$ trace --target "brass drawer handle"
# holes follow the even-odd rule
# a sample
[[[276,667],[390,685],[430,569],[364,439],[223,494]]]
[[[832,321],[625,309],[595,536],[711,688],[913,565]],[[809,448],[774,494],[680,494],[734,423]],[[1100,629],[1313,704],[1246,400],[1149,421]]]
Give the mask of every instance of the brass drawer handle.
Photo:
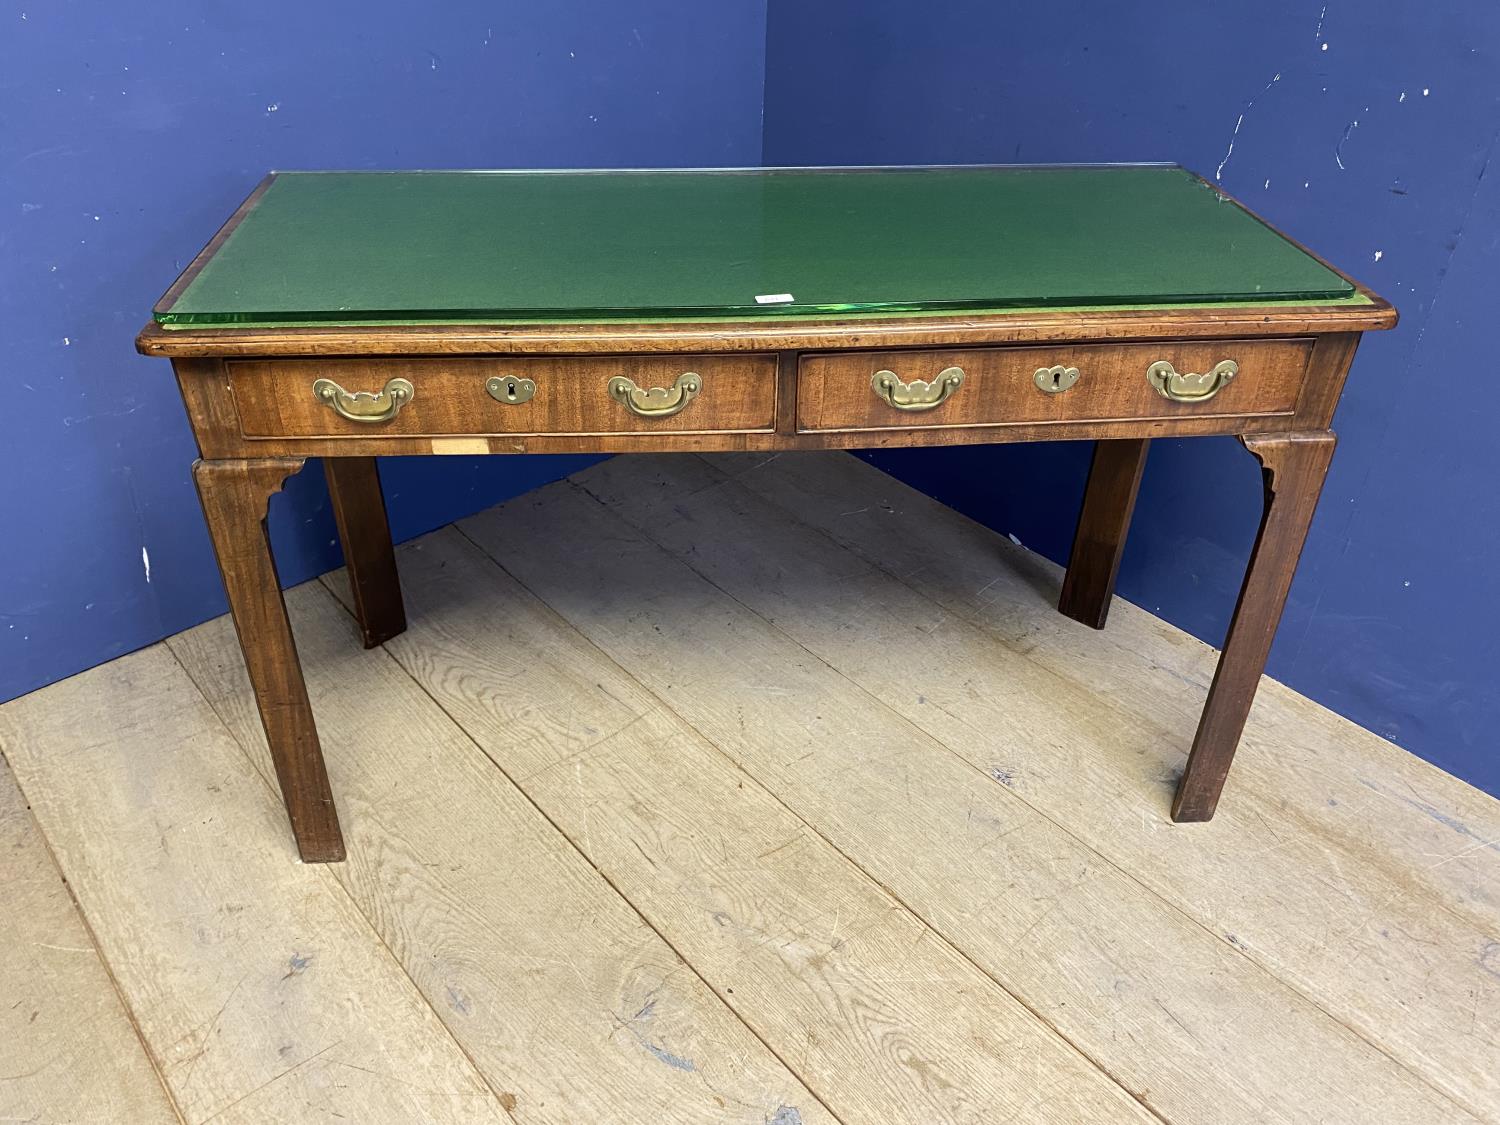
[[[1170,362],[1161,359],[1148,366],[1146,378],[1162,397],[1176,402],[1202,402],[1211,398],[1238,374],[1238,364],[1232,360],[1223,360],[1205,373],[1178,373]]]
[[[415,397],[413,383],[403,378],[397,377],[389,380],[380,392],[348,392],[330,379],[318,378],[311,387],[318,400],[328,405],[341,416],[352,421],[364,423],[380,423],[394,419],[404,405]]]
[[[872,375],[871,386],[875,395],[895,409],[913,412],[931,410],[945,402],[962,384],[966,374],[960,367],[944,368],[932,382],[916,380],[906,384],[891,370],[879,370]]]
[[[607,388],[609,395],[624,405],[634,414],[649,418],[664,418],[681,412],[702,389],[703,379],[697,372],[685,372],[678,376],[671,387],[642,388],[625,376],[615,376],[608,381]]]
[[[1050,367],[1038,368],[1034,375],[1034,383],[1041,391],[1051,394],[1059,394],[1069,389],[1076,384],[1080,376],[1078,367],[1055,365]]]

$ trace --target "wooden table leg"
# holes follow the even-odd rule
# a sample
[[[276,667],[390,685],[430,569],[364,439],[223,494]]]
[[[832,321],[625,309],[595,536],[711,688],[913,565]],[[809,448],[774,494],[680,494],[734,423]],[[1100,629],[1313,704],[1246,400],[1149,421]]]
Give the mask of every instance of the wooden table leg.
[[[1150,439],[1097,440],[1095,447],[1084,499],[1058,605],[1060,613],[1096,629],[1104,628],[1112,599],[1121,558],[1149,447]]]
[[[1240,441],[1261,462],[1264,485],[1264,512],[1249,565],[1184,773],[1177,790],[1172,812],[1175,822],[1207,821],[1212,818],[1241,735],[1273,641],[1335,445],[1333,432],[1322,432],[1244,436]]]
[[[405,631],[406,621],[388,521],[375,457],[324,457],[323,466],[343,549],[353,605],[365,648],[373,648]]]
[[[305,462],[300,459],[207,460],[194,463],[194,475],[274,765],[301,857],[309,863],[344,860],[345,850],[315,725],[270,546],[265,521],[269,499]]]

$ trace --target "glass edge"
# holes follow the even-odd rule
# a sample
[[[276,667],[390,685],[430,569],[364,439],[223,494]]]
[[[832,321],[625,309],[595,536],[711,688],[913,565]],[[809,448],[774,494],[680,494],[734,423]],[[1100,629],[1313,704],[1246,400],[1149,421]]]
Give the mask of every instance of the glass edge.
[[[1141,161],[1135,162],[914,164],[714,166],[546,168],[525,167],[507,168],[335,169],[275,169],[269,175],[285,177],[329,175],[568,175],[733,173],[746,174],[773,172],[874,172],[991,170],[998,171],[1075,170],[1137,168],[1150,169],[1178,169],[1192,173],[1185,165],[1170,161]]]
[[[914,309],[897,307],[811,306],[789,316],[786,307],[762,310],[749,308],[728,310],[713,315],[702,310],[680,315],[626,310],[611,316],[607,310],[594,310],[587,314],[514,316],[476,313],[460,315],[437,314],[421,318],[375,315],[353,318],[305,317],[227,318],[204,319],[200,314],[158,314],[152,318],[161,328],[171,331],[297,328],[383,327],[420,327],[450,325],[475,325],[494,326],[605,323],[625,325],[719,323],[740,321],[748,323],[782,322],[791,327],[818,317],[879,320],[900,317],[939,317],[957,314],[1005,316],[1067,312],[1154,312],[1187,309],[1368,307],[1376,304],[1370,296],[1357,290],[1338,296],[1310,296],[1268,299],[1173,301],[1145,303],[1112,303],[994,306],[960,305]]]

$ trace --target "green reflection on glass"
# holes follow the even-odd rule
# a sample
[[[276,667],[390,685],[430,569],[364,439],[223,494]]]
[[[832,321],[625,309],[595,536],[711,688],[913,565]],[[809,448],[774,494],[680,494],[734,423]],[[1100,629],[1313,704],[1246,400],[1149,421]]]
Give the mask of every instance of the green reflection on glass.
[[[1108,167],[599,172],[283,173],[177,300],[156,313],[162,324],[209,325],[271,323],[755,316],[1079,306],[1343,299],[1354,287],[1191,174],[1170,165]],[[756,298],[786,294],[793,300],[761,303]]]

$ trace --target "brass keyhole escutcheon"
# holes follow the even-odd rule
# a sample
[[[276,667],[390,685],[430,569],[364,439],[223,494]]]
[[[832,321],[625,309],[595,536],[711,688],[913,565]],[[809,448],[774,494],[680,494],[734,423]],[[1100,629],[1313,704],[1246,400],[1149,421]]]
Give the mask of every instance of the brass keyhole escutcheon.
[[[1034,375],[1034,383],[1041,391],[1051,394],[1062,393],[1075,385],[1081,375],[1078,367],[1055,365],[1050,367],[1038,368]]]
[[[513,405],[526,403],[532,399],[536,390],[536,382],[529,378],[514,376],[495,376],[486,380],[486,389],[489,395],[500,403]]]

